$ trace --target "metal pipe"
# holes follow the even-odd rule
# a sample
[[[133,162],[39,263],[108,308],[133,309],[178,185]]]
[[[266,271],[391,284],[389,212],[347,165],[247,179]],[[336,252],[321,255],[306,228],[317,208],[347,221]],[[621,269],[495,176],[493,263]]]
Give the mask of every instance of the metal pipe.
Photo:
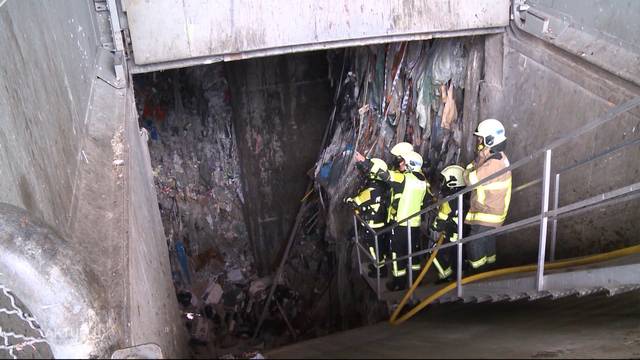
[[[552,151],[548,149],[545,154],[543,173],[543,181],[542,196],[540,228],[538,262],[536,280],[536,287],[537,291],[542,291],[544,284],[544,271],[545,253],[547,234],[547,230],[548,218],[547,214],[549,206],[550,180],[551,157]]]
[[[558,217],[554,217],[552,223],[552,230],[550,247],[549,258],[550,262],[555,260],[557,232]],[[554,192],[554,197],[553,210],[557,210],[559,205],[559,197],[560,177],[560,173],[556,173],[555,177]]]
[[[457,296],[462,298],[462,256],[463,246],[462,242],[463,236],[463,212],[463,195],[459,195],[457,200],[458,202],[458,233],[457,256],[457,263],[456,265],[457,269],[456,273],[457,291]]]
[[[412,269],[413,265],[412,256],[412,248],[411,229],[409,225],[409,221],[407,219],[407,238],[408,254],[409,256],[407,264],[406,269],[408,276],[409,287],[411,287],[413,283],[413,276]]]
[[[353,219],[354,223],[354,229],[355,235],[354,240],[356,244],[356,248],[357,257],[359,273],[362,277],[363,274],[362,269],[361,257],[360,254],[360,250],[358,246],[357,245],[359,245],[358,228],[356,216],[354,215]]]

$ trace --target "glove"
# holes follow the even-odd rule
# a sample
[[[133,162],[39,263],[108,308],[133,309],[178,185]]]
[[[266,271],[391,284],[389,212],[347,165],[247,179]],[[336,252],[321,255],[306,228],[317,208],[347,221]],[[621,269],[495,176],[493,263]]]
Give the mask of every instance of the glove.
[[[356,167],[360,172],[364,174],[368,174],[373,165],[373,162],[369,159],[365,159],[364,161],[358,162],[356,163]]]
[[[438,232],[442,232],[444,230],[445,226],[445,221],[440,219],[435,219],[431,226],[431,229]]]
[[[379,171],[378,169],[377,175],[376,173],[377,178],[384,182],[386,182],[390,179],[390,175],[389,172],[381,169]]]
[[[449,237],[451,236],[458,231],[458,227],[456,223],[452,220],[451,219],[446,221],[445,221],[443,225],[443,229],[447,234]]]

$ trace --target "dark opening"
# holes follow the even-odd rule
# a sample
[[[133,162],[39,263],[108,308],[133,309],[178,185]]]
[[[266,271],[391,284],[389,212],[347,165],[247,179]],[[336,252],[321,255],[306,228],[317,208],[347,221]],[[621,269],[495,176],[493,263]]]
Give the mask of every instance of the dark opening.
[[[263,350],[349,328],[378,322],[388,316],[388,308],[359,276],[352,239],[351,216],[341,199],[357,190],[359,181],[351,159],[353,149],[389,160],[388,149],[397,142],[410,140],[425,157],[425,171],[437,190],[438,171],[452,162],[461,162],[468,154],[467,140],[473,117],[463,126],[467,56],[471,48],[481,46],[480,38],[409,42],[297,54],[193,67],[138,75],[134,79],[140,126],[149,132],[149,148],[160,210],[169,249],[174,283],[196,354],[215,356],[258,349]],[[277,269],[293,229],[295,241],[260,332],[252,339]],[[481,64],[468,71],[480,71]]]

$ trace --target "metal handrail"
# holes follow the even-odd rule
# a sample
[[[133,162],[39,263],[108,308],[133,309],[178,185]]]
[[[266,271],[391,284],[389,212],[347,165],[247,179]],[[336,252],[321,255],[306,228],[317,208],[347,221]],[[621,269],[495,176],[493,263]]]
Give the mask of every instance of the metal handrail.
[[[636,97],[609,110],[605,114],[570,134],[554,141],[544,149],[536,151],[513,164],[485,178],[481,181],[422,209],[404,219],[376,231],[369,226],[358,214],[354,212],[354,225],[357,225],[356,219],[374,236],[376,247],[376,260],[360,245],[356,229],[355,241],[358,245],[358,261],[362,275],[359,250],[363,250],[371,260],[383,265],[408,259],[407,273],[411,274],[410,266],[412,257],[418,256],[438,250],[453,246],[458,246],[457,294],[462,297],[461,273],[462,261],[462,248],[463,244],[488,236],[501,234],[517,230],[539,223],[541,228],[539,243],[536,289],[540,291],[543,287],[544,263],[547,232],[546,226],[549,219],[553,219],[552,259],[555,251],[555,235],[557,218],[569,214],[582,211],[586,208],[601,206],[611,200],[624,196],[632,195],[640,190],[640,182],[558,208],[559,174],[581,165],[594,161],[628,146],[640,143],[640,139],[632,140],[558,171],[556,177],[554,209],[549,211],[550,170],[552,150],[612,120],[618,116],[640,105],[640,97]],[[540,213],[532,217],[515,222],[486,232],[463,238],[462,225],[462,196],[505,173],[519,168],[532,161],[542,154],[545,154],[543,182],[543,195]],[[408,249],[409,254],[383,263],[379,262],[378,237],[382,234],[389,232],[411,219],[439,208],[443,203],[458,198],[458,228],[459,238],[457,242],[445,244],[413,253],[410,245]],[[377,293],[380,298],[380,266],[376,266],[377,270]],[[516,192],[538,183],[540,178],[515,190]]]
[[[600,194],[584,200],[564,206],[555,210],[549,210],[541,215],[550,218],[559,218],[579,212],[585,209],[591,209],[606,204],[619,197],[630,195],[636,193],[640,193],[640,182],[638,182],[606,193]],[[501,227],[474,235],[466,237],[461,240],[444,244],[427,249],[421,250],[412,254],[399,257],[394,260],[389,260],[380,264],[388,265],[396,261],[406,260],[410,257],[420,256],[435,251],[455,246],[459,243],[465,244],[474,240],[488,236],[512,232],[534,225],[540,221],[540,214],[508,224]],[[371,261],[375,259],[369,254]]]
[[[572,140],[612,120],[618,116],[640,105],[640,97],[636,97],[607,111],[602,117],[591,122],[574,132],[564,137],[557,139],[545,148],[537,151],[519,160],[508,167],[494,173],[481,181],[443,199],[409,216],[383,228],[375,232],[376,236],[392,230],[400,224],[437,208],[441,205],[462,195],[466,194],[500,176],[508,172],[519,168],[535,159],[549,150],[552,150],[567,143]]]
[[[565,173],[578,167],[612,154],[627,148],[628,146],[640,144],[640,137],[617,145],[593,156],[555,171],[555,176],[560,175]],[[524,184],[517,187],[513,189],[512,194],[522,191],[534,185],[538,184],[542,181],[542,177],[536,179]]]

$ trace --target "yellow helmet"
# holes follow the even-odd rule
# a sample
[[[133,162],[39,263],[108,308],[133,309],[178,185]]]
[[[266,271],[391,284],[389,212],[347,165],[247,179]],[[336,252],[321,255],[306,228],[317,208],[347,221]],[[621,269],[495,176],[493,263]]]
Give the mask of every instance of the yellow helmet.
[[[380,172],[387,172],[388,168],[386,162],[381,159],[377,158],[370,158],[372,165],[370,169],[369,168],[369,172],[368,176],[372,179],[381,179],[379,175]]]
[[[397,156],[404,157],[405,154],[414,150],[413,145],[407,142],[400,142],[393,146],[390,151],[392,155]]]
[[[444,168],[441,172],[441,174],[444,178],[444,185],[450,188],[465,187],[464,174],[463,176],[464,170],[461,166],[455,165],[451,165]]]

